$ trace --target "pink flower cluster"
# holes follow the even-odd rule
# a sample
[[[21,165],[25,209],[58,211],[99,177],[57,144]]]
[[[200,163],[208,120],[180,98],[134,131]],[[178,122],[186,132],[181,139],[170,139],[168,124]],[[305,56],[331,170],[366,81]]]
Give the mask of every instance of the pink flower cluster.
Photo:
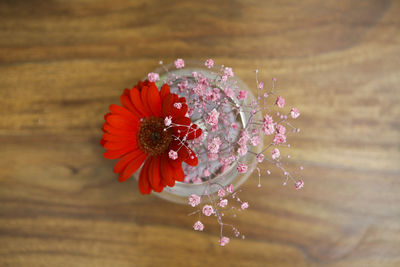
[[[239,191],[235,191],[232,184],[228,185],[212,180],[217,175],[224,174],[227,170],[236,171],[238,175],[245,176],[256,170],[259,178],[258,187],[261,187],[261,176],[272,174],[270,169],[264,169],[268,164],[277,169],[285,179],[284,186],[290,178],[296,189],[304,188],[304,181],[295,177],[297,173],[290,173],[286,170],[284,160],[291,157],[285,153],[290,147],[288,139],[291,133],[296,133],[301,130],[293,126],[289,120],[296,119],[300,116],[299,110],[293,106],[287,110],[286,100],[275,91],[276,78],[273,77],[271,89],[263,82],[258,80],[258,70],[256,70],[256,85],[254,89],[257,93],[256,98],[248,91],[241,88],[236,80],[232,67],[221,66],[218,71],[213,59],[207,59],[204,64],[206,70],[212,70],[215,76],[201,70],[188,70],[187,76],[180,76],[176,73],[183,73],[185,66],[185,60],[178,58],[174,62],[175,71],[161,78],[181,97],[185,97],[188,105],[186,116],[196,121],[203,131],[203,135],[188,143],[198,157],[199,163],[197,167],[188,166],[185,170],[185,183],[202,183],[207,185],[202,195],[191,194],[188,199],[188,204],[196,209],[192,214],[197,214],[200,218],[193,224],[193,229],[197,231],[204,231],[204,225],[201,220],[202,216],[215,218],[221,227],[219,245],[226,246],[231,240],[223,234],[225,227],[231,228],[235,237],[241,236],[239,230],[230,224],[226,224],[224,219],[229,215],[235,217],[249,208],[249,203],[239,198]],[[166,129],[173,126],[180,128],[179,122],[173,122],[171,117],[165,117],[164,122]],[[156,73],[148,73],[148,79],[152,81],[160,81],[160,76]],[[178,151],[170,150],[168,156],[173,160],[178,159]],[[182,103],[175,103],[174,107],[178,113],[183,108]],[[248,161],[249,156],[254,156],[254,161]],[[188,135],[192,133],[195,129],[189,129]]]

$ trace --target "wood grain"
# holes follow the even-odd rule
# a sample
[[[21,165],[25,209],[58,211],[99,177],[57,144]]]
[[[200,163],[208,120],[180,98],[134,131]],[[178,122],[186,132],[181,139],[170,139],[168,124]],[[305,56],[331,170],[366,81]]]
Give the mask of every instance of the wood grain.
[[[168,1],[155,0],[147,1],[8,1],[0,1],[0,265],[5,266],[349,266],[400,266],[400,1]],[[169,63],[177,57],[203,60],[210,57],[234,68],[236,74],[249,84],[254,83],[253,69],[259,68],[264,82],[276,77],[289,105],[294,104],[303,112],[298,124],[303,133],[292,139],[291,168],[304,164],[305,189],[301,192],[282,186],[277,171],[263,180],[261,189],[257,189],[255,176],[243,186],[242,198],[250,201],[251,208],[235,221],[246,236],[246,240],[232,240],[228,247],[220,248],[217,243],[218,229],[212,220],[205,221],[207,231],[202,235],[190,229],[194,219],[187,216],[191,208],[166,202],[154,196],[141,196],[133,179],[120,185],[112,171],[113,162],[103,159],[103,150],[98,144],[103,117],[109,104],[118,102],[122,89],[130,86],[156,67],[159,59]]]

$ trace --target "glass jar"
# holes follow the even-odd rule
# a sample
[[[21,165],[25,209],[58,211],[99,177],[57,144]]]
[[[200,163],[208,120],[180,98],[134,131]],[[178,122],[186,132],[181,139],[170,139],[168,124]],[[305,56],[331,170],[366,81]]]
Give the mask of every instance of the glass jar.
[[[239,158],[239,161],[247,165],[248,169],[246,173],[239,173],[237,170],[237,161],[233,162],[229,167],[224,169],[222,173],[219,171],[222,166],[217,160],[213,161],[213,169],[217,171],[210,176],[199,175],[202,182],[193,183],[181,182],[176,181],[173,187],[165,187],[162,193],[153,192],[154,195],[169,201],[184,204],[188,202],[188,198],[192,193],[200,196],[206,194],[211,195],[215,194],[220,188],[224,188],[232,184],[235,190],[246,181],[257,165],[256,156],[261,150],[263,141],[261,137],[259,145],[251,147],[251,151]],[[193,61],[185,61],[185,67],[177,70],[173,64],[164,65],[153,71],[160,75],[160,80],[156,83],[159,89],[165,82],[169,83],[172,93],[176,93],[180,96],[183,95],[179,92],[178,83],[184,79],[193,80],[194,73],[198,73],[209,79],[214,79],[220,75],[221,66],[215,66],[209,69],[199,62]],[[245,128],[248,122],[251,113],[241,111],[238,116],[233,116],[234,122],[241,126],[237,130],[233,129],[222,129],[218,130],[218,134],[224,135],[228,132],[234,135],[236,139],[234,143],[238,142],[240,130]],[[227,86],[234,84],[240,89],[248,92],[247,98],[243,100],[245,105],[251,105],[252,101],[255,100],[254,96],[243,81],[236,76],[229,78],[229,82],[227,82]],[[201,174],[203,169],[201,157],[208,156],[203,153],[197,154],[200,163],[195,167],[189,167],[186,163],[182,163],[186,177],[193,174],[193,168],[196,168],[197,173]],[[196,124],[205,132],[205,121],[195,112],[190,117],[192,122]],[[253,120],[262,120],[261,111],[253,115]],[[194,93],[184,95],[189,103],[191,97],[196,97]],[[236,98],[229,98],[233,105],[240,104]],[[139,170],[134,177],[138,179]],[[219,87],[221,93],[224,93],[223,88]],[[173,80],[176,75],[180,79]],[[228,109],[224,112],[234,112]],[[213,87],[218,85],[219,84],[213,84]]]

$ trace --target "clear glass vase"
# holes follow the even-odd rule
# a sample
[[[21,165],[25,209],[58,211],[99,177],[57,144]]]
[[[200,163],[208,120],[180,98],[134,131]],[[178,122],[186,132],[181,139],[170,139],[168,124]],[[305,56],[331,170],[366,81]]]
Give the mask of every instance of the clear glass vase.
[[[257,164],[256,158],[256,154],[260,153],[263,143],[262,138],[259,145],[251,147],[251,152],[239,158],[239,161],[247,165],[249,170],[245,173],[238,173],[237,168],[237,162],[233,163],[221,173],[219,170],[222,166],[217,160],[213,162],[213,169],[217,170],[213,175],[205,177],[200,177],[202,182],[193,183],[181,182],[176,182],[173,187],[165,187],[162,193],[153,192],[154,195],[169,201],[183,204],[188,202],[188,198],[192,193],[200,196],[206,194],[211,195],[215,194],[220,189],[232,184],[235,190],[246,181],[254,170]],[[213,79],[218,76],[221,66],[215,66],[210,69],[206,68],[202,63],[194,61],[185,61],[185,67],[177,70],[173,64],[162,66],[153,71],[160,75],[160,80],[156,83],[159,88],[167,81],[170,81],[169,77],[177,76],[182,78],[193,79],[193,72],[199,73],[208,78]],[[249,119],[249,112],[240,112],[239,116],[233,116],[235,123],[241,126],[237,130],[233,129],[219,129],[218,134],[224,135],[228,132],[236,131],[236,142],[239,138],[240,130],[246,127]],[[254,99],[255,100],[254,96],[243,81],[235,75],[229,78],[229,83],[234,83],[241,90],[246,90],[248,94],[244,104],[250,105]],[[190,116],[193,123],[197,124],[204,131],[204,123],[197,113]],[[180,79],[170,83],[171,92],[176,93],[181,96],[178,89],[178,84]],[[193,167],[183,166],[186,175],[193,175]],[[202,169],[201,155],[197,155],[199,159],[199,164],[195,167],[198,174]],[[256,120],[262,120],[261,111],[252,116]],[[238,105],[237,99],[231,99],[233,105]],[[192,95],[185,95],[186,99],[196,96]],[[134,176],[138,179],[139,170]],[[222,94],[224,88],[219,88]],[[224,112],[230,112],[228,109]]]

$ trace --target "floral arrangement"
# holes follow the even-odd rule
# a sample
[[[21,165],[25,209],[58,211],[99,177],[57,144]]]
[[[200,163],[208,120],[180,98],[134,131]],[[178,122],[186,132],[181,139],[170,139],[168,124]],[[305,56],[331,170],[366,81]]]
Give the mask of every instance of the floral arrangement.
[[[255,170],[258,175],[258,187],[261,187],[261,173],[271,174],[270,170],[261,170],[258,164],[266,161],[281,171],[284,178],[283,186],[290,180],[294,183],[295,188],[300,190],[304,185],[303,180],[293,178],[299,174],[292,174],[287,171],[279,148],[283,146],[288,147],[287,136],[289,132],[297,133],[301,130],[293,126],[289,121],[300,116],[299,110],[293,107],[284,112],[286,101],[275,89],[277,79],[273,78],[271,88],[267,89],[262,82],[258,80],[258,70],[255,71],[257,96],[255,97],[235,78],[232,68],[221,66],[214,66],[214,62],[211,58],[204,62],[204,70],[191,69],[185,70],[185,60],[178,59],[173,63],[174,70],[170,70],[160,61],[164,75],[154,72],[148,73],[146,81],[139,81],[133,88],[124,90],[120,98],[122,106],[113,104],[109,108],[110,112],[105,115],[105,122],[102,129],[104,133],[100,143],[107,150],[103,156],[108,159],[119,159],[113,168],[121,183],[138,171],[138,186],[141,194],[149,194],[153,191],[158,193],[173,188],[178,183],[203,186],[201,193],[192,193],[187,196],[187,203],[196,210],[189,214],[199,216],[192,227],[197,231],[203,231],[205,227],[200,216],[215,216],[220,228],[219,245],[224,246],[230,241],[230,237],[224,235],[224,226],[231,228],[234,236],[245,238],[235,226],[223,222],[228,213],[235,217],[238,211],[243,211],[249,208],[249,202],[239,199],[239,191],[231,182],[236,176],[243,175],[247,176]],[[268,142],[264,147],[263,143],[268,137]]]

